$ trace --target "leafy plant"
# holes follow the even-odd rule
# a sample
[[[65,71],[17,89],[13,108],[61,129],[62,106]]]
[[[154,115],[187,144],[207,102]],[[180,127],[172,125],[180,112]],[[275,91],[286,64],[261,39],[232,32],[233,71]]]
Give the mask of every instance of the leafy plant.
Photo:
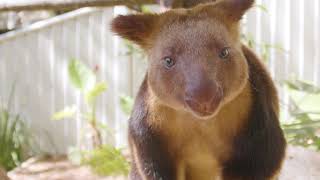
[[[256,4],[254,7],[262,11],[263,12],[268,14],[269,12],[266,6],[262,4]]]
[[[11,91],[7,105],[0,105],[0,161],[0,165],[7,170],[11,170],[20,164],[24,159],[26,149],[29,144],[28,138],[30,137],[26,126],[23,122],[19,114],[16,114],[10,111],[14,90],[14,86]]]
[[[103,176],[118,175],[127,175],[129,171],[130,166],[128,161],[126,161],[125,157],[122,155],[121,150],[117,149],[112,146],[108,145],[103,145],[101,148],[89,151],[82,152],[84,157],[82,163],[82,164],[87,165],[89,165],[93,170],[93,171],[99,175]]]
[[[122,110],[125,114],[130,115],[131,112],[133,107],[134,101],[132,97],[123,95],[121,96],[120,97],[120,105]]]
[[[22,130],[24,125],[23,124],[21,120],[19,115],[12,114],[6,109],[1,107],[0,112],[0,145],[1,143],[0,150],[0,163],[6,170],[10,170],[19,165],[21,162],[23,155],[23,138],[22,134],[23,134]]]
[[[106,82],[97,82],[96,77],[93,71],[79,61],[75,60],[71,60],[69,66],[68,65],[69,78],[72,86],[74,87],[82,93],[84,101],[88,110],[82,113],[79,108],[75,105],[68,106],[53,115],[53,120],[59,120],[67,118],[73,118],[78,112],[84,121],[85,119],[91,130],[92,144],[94,148],[98,148],[102,145],[101,134],[97,124],[96,113],[96,102],[98,98],[102,93],[106,91],[107,87]]]
[[[73,59],[70,63],[68,68],[71,85],[81,92],[83,98],[85,103],[86,103],[87,111],[83,112],[79,110],[81,109],[75,105],[68,106],[53,115],[53,120],[59,120],[67,118],[72,118],[78,113],[86,123],[90,126],[91,135],[91,139],[93,147],[90,150],[73,147],[69,149],[69,160],[76,164],[87,165],[91,167],[94,171],[100,175],[112,175],[127,174],[129,167],[128,163],[122,155],[120,150],[110,145],[103,145],[101,135],[101,130],[103,129],[112,132],[105,124],[98,124],[96,116],[96,103],[100,95],[106,91],[107,87],[106,82],[98,82],[95,73],[86,66],[79,61]]]
[[[289,122],[283,121],[283,128],[287,138],[288,142],[292,144],[312,148],[320,151],[320,88],[315,86],[310,83],[298,80],[293,80],[291,81],[286,81],[285,84],[288,92],[290,96],[290,100],[289,113],[290,118]]]
[[[123,175],[127,175],[129,171],[129,167],[130,167],[129,163],[126,159],[122,154],[121,149],[118,149],[110,145],[103,145],[100,147],[95,149],[89,150],[81,150],[77,148],[70,148],[68,157],[70,161],[74,163],[74,164],[81,165],[89,166],[95,173],[101,176]]]

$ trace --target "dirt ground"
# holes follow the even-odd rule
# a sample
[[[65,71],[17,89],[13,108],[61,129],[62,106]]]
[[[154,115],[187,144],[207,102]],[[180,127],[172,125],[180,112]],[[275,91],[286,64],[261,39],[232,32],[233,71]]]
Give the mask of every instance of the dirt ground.
[[[88,167],[72,165],[67,159],[66,156],[62,156],[58,157],[51,157],[33,158],[25,162],[18,168],[8,173],[8,176],[13,180],[124,180],[124,177],[100,177],[92,173]]]
[[[121,177],[100,177],[92,173],[89,168],[81,166],[75,166],[66,160],[66,157],[61,156],[61,157],[52,158],[36,159],[34,158],[29,160],[22,164],[22,166],[9,173],[9,177],[13,180],[124,180],[127,178]],[[281,175],[279,180],[320,180],[320,154],[303,148],[297,147],[289,147],[287,151],[287,155]]]
[[[287,150],[287,156],[283,166],[283,168],[279,179],[282,180],[320,180],[320,153],[315,152],[301,147],[289,147]]]

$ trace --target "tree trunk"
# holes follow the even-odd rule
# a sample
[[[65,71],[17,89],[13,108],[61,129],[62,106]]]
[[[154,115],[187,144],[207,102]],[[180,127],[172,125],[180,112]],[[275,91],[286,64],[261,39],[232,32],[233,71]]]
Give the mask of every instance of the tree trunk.
[[[102,144],[102,139],[100,130],[98,129],[96,124],[90,123],[91,133],[92,143],[94,144],[92,144],[94,149],[101,148]]]

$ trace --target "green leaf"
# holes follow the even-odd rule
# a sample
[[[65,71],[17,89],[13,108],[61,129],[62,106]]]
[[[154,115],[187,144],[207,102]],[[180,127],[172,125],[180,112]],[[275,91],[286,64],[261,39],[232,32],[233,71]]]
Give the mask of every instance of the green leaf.
[[[255,5],[255,7],[268,14],[268,10],[266,6],[261,4],[259,5]]]
[[[142,5],[141,8],[142,13],[152,13],[152,11],[148,6]]]
[[[25,127],[23,121],[20,116],[20,115],[9,112],[7,107],[0,107],[0,155],[1,153],[0,160],[0,166],[9,171],[20,164],[23,160],[26,149],[30,145],[25,139],[29,138],[26,132],[26,125]]]
[[[120,97],[120,105],[123,112],[128,115],[131,113],[133,107],[134,101],[132,97],[123,95],[121,96]]]
[[[55,113],[54,114],[52,118],[54,120],[61,120],[66,118],[70,118],[74,116],[77,110],[77,108],[74,104],[73,106],[68,106],[66,107],[62,110]]]
[[[93,103],[97,97],[105,91],[106,91],[107,87],[107,84],[105,82],[101,82],[99,83],[98,83],[90,90],[86,93],[85,98],[86,96],[86,101],[89,103]]]
[[[122,175],[128,175],[129,170],[130,166],[129,163],[123,155],[122,156],[121,150],[114,147],[110,145],[105,145],[100,148],[85,152],[84,152],[85,157],[82,162],[85,166],[86,165],[90,166],[93,171],[99,175],[103,176]]]
[[[286,84],[288,88],[293,90],[302,91],[307,93],[316,94],[320,94],[320,87],[318,87],[314,85],[313,84],[306,81],[305,81],[294,79],[295,80],[285,81],[285,86]]]
[[[318,149],[320,148],[318,143],[320,140],[319,136],[317,134],[320,128],[320,89],[311,83],[295,79],[295,80],[286,81],[284,84],[288,93],[290,98],[290,102],[289,111],[290,121],[282,124],[287,140],[290,144],[303,146],[305,147]]]
[[[69,77],[73,86],[83,92],[85,92],[93,88],[94,84],[95,86],[96,79],[95,75],[92,70],[89,69],[89,68],[79,61],[75,60],[71,60],[69,64],[68,70],[69,72]]]
[[[300,91],[294,90],[290,90],[289,93],[290,96],[293,101],[297,104],[298,104],[300,112],[294,112],[293,115],[301,117],[302,116],[304,116],[304,111],[310,117],[313,119],[317,119],[320,118],[320,94],[315,94],[305,93]]]

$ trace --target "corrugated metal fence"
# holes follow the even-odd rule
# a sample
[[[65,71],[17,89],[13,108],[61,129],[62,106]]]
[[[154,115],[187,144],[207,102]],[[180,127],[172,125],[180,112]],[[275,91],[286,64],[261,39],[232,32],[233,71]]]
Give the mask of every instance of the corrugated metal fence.
[[[122,94],[133,96],[139,86],[145,70],[146,64],[138,55],[128,55],[126,45],[118,38],[113,36],[109,29],[109,24],[112,18],[118,13],[126,13],[125,8],[117,7],[105,9],[83,9],[50,19],[46,21],[37,23],[25,29],[0,36],[0,102],[6,102],[11,86],[15,82],[16,86],[14,110],[22,115],[34,131],[42,148],[46,151],[64,153],[70,145],[79,144],[82,124],[79,117],[75,120],[55,121],[50,120],[53,113],[67,105],[77,104],[84,107],[81,97],[69,84],[67,74],[67,66],[69,59],[74,58],[83,61],[91,67],[99,67],[98,78],[108,83],[108,90],[99,101],[98,118],[115,130],[116,134],[114,138],[108,140],[121,146],[126,144],[126,126],[127,118],[121,110],[118,97]],[[268,59],[268,66],[275,79],[280,82],[292,76],[296,76],[313,82],[320,85],[320,19],[319,15],[320,5],[319,0],[284,0],[280,1],[274,0],[257,0],[257,4],[262,6],[253,8],[244,20],[244,36],[255,38],[256,50],[260,52],[265,49]],[[265,48],[271,45],[279,48]]]

